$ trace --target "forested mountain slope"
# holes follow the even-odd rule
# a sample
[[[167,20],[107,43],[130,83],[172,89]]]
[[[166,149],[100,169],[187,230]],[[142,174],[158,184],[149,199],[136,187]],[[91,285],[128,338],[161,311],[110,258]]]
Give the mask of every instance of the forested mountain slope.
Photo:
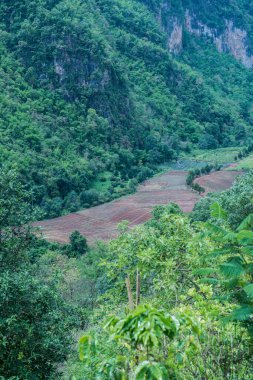
[[[34,194],[34,203],[40,206],[46,216],[50,217],[108,200],[132,190],[138,182],[152,174],[158,164],[176,158],[181,151],[189,152],[195,145],[207,149],[222,146],[247,144],[251,140],[253,119],[252,94],[252,6],[250,1],[226,1],[154,0],[86,0],[41,0],[37,1],[3,0],[0,5],[0,78],[0,155],[1,165],[16,167],[22,180]]]

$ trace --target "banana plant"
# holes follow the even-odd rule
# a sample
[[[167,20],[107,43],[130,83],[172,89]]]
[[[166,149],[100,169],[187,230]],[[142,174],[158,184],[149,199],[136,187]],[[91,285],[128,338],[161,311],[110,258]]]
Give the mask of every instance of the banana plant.
[[[199,271],[200,275],[208,272],[209,276],[208,280],[214,281],[219,285],[221,290],[220,294],[223,299],[226,298],[238,305],[225,320],[242,323],[246,327],[253,337],[253,214],[248,215],[235,230],[228,228],[226,222],[227,215],[217,202],[211,206],[212,216],[218,219],[224,220],[224,224],[218,223],[207,223],[207,233],[219,248],[213,251],[211,255],[213,267],[206,268]]]

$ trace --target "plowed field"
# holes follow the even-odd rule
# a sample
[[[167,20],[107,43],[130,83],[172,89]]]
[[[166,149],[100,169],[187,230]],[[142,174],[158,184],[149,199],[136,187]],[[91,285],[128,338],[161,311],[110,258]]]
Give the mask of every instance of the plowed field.
[[[69,236],[74,230],[77,230],[86,237],[89,243],[91,244],[98,240],[102,240],[107,241],[117,236],[117,225],[124,220],[128,220],[130,227],[143,223],[150,218],[152,209],[156,205],[164,205],[170,202],[175,202],[186,212],[190,212],[200,197],[200,196],[185,185],[187,172],[181,171],[170,171],[166,173],[153,178],[140,185],[137,192],[132,195],[126,196],[112,202],[53,219],[42,221],[35,223],[36,226],[40,226],[45,238],[51,241],[56,241],[62,243],[68,242]],[[200,178],[196,181],[201,185],[206,188],[206,192],[220,191],[229,188],[237,175],[241,174],[237,171],[227,171],[223,170]]]

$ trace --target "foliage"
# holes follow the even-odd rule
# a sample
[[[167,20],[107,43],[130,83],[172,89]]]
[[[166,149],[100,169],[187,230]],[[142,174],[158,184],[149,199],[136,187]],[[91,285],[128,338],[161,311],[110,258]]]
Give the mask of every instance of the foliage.
[[[31,272],[23,270],[16,273],[12,273],[8,271],[1,272],[0,285],[1,297],[0,306],[1,314],[0,331],[0,353],[0,374],[4,376],[17,376],[21,379],[35,378],[40,379],[48,378],[55,370],[56,363],[61,362],[68,353],[68,347],[71,342],[72,338],[69,332],[76,324],[74,315],[58,293],[54,287],[46,285],[35,278]]]
[[[197,10],[194,2],[173,1],[171,8],[163,6],[160,1],[116,0],[89,0],[85,2],[64,0],[41,0],[37,2],[10,0],[2,0],[0,7],[0,49],[1,53],[0,68],[0,107],[1,123],[0,165],[6,164],[10,168],[15,167],[21,179],[33,193],[33,203],[39,206],[45,217],[55,217],[64,213],[106,202],[134,190],[137,184],[131,181],[142,181],[155,172],[158,165],[176,159],[180,152],[186,152],[199,145],[207,149],[214,147],[241,145],[251,138],[252,73],[243,67],[228,55],[220,55],[209,42],[184,34],[184,47],[181,55],[177,57],[171,55],[167,48],[169,20],[182,16],[189,7],[207,22],[217,24],[222,23],[227,12],[249,27],[250,12],[241,0],[239,6],[208,3],[209,14],[200,0]],[[101,186],[101,178],[108,177],[107,186]],[[240,9],[245,9],[245,19]],[[113,176],[118,179],[111,182]]]
[[[168,378],[196,380],[205,377],[213,380],[231,378],[239,378],[250,379],[252,363],[252,342],[245,322],[234,329],[235,318],[227,318],[236,308],[234,296],[226,296],[226,284],[218,282],[218,269],[202,267],[208,260],[214,267],[214,260],[207,254],[216,249],[220,249],[221,241],[214,236],[220,227],[216,227],[210,238],[202,224],[194,224],[173,205],[165,207],[157,206],[154,211],[154,217],[145,226],[137,227],[132,231],[123,230],[120,236],[109,244],[106,260],[102,259],[102,267],[107,278],[107,289],[98,302],[98,307],[94,325],[90,330],[90,339],[85,338],[86,342],[93,342],[95,351],[84,359],[85,366],[80,365],[75,372],[77,379],[87,378],[118,379],[139,378],[136,376],[164,376]],[[133,284],[137,269],[141,277],[141,306],[125,314],[127,295],[124,278],[129,277],[132,291],[138,290]],[[159,321],[161,307],[170,309],[170,316],[174,315],[178,323],[174,338],[167,341],[160,337],[160,328],[166,333],[166,328]],[[97,326],[106,313],[116,309],[121,316],[106,319],[105,325],[111,336],[111,341]],[[212,219],[219,217],[219,223],[223,223],[227,216],[217,202],[212,209]],[[227,323],[223,324],[222,319],[226,318]],[[246,288],[249,293],[251,288]],[[148,351],[145,344],[149,345]],[[150,318],[156,320],[151,322]]]
[[[205,192],[205,189],[196,182],[194,182],[194,180],[202,175],[204,175],[208,174],[214,170],[214,171],[218,171],[220,170],[222,166],[217,164],[215,166],[211,164],[206,164],[208,165],[204,166],[200,169],[190,170],[188,173],[186,180],[186,184],[196,191],[200,194]]]
[[[248,214],[253,212],[253,205],[252,201],[253,197],[253,189],[252,185],[253,181],[253,176],[251,172],[250,172],[242,176],[239,176],[231,188],[218,194],[210,194],[205,198],[199,201],[195,206],[193,210],[192,215],[193,219],[196,220],[207,221],[210,217],[210,207],[213,203],[217,201],[222,207],[228,215],[228,222],[231,227],[236,228],[248,215]]]
[[[250,259],[251,236],[244,232],[252,227],[252,216],[248,217],[236,232],[228,230],[229,212],[224,212],[217,202],[212,209],[212,220],[218,216],[219,220],[210,237],[202,223],[195,223],[174,204],[156,207],[151,221],[129,232],[123,228],[120,236],[106,245],[91,248],[83,254],[73,252],[73,258],[66,257],[66,247],[34,240],[29,248],[24,248],[24,255],[20,263],[26,261],[26,269],[22,265],[10,271],[6,266],[1,274],[2,297],[1,314],[3,343],[9,351],[1,350],[1,360],[5,363],[1,374],[8,377],[17,376],[21,378],[54,378],[57,362],[61,362],[70,354],[67,364],[62,367],[63,379],[73,376],[77,379],[137,379],[143,376],[194,380],[199,379],[222,380],[239,377],[247,380],[251,378],[252,355],[251,322],[248,315],[251,299]],[[137,291],[135,280],[137,270],[140,275],[141,291],[141,305],[133,311],[128,311],[125,278],[129,277],[132,291]],[[80,343],[80,364],[75,358],[70,345],[72,334],[79,325],[85,331]],[[236,256],[244,255],[244,261],[226,262],[231,255],[227,251],[214,258],[207,253],[233,247]],[[78,250],[80,234],[74,233],[74,240]],[[243,313],[235,307],[243,302]],[[232,327],[236,321],[240,322],[235,331]],[[228,320],[226,325],[221,323],[220,318]],[[26,194],[21,186],[21,194]],[[100,327],[101,323],[105,326],[105,330]],[[18,183],[13,189],[20,188]],[[34,347],[35,334],[37,341]],[[226,237],[223,241],[223,231]]]
[[[79,231],[75,231],[71,233],[70,238],[70,243],[66,248],[66,254],[70,257],[79,257],[87,252],[88,248],[88,246],[86,238],[81,235]]]
[[[249,145],[249,146],[244,148],[243,150],[238,153],[238,156],[235,156],[235,160],[242,159],[244,157],[246,157],[252,153],[253,149],[253,144]]]
[[[18,178],[16,172],[12,171],[2,170],[0,178],[1,232],[0,257],[1,258],[0,289],[1,294],[0,307],[0,375],[8,378],[15,377],[19,379],[43,379],[48,378],[56,372],[56,365],[67,356],[72,337],[70,331],[79,324],[78,319],[78,313],[63,299],[58,291],[55,279],[46,284],[44,280],[36,275],[36,262],[43,252],[44,246],[35,235],[36,231],[30,227],[29,223],[33,216],[31,212],[30,201],[31,193],[27,191]]]
[[[141,305],[125,317],[121,318],[113,316],[106,323],[105,328],[110,334],[110,338],[116,341],[119,347],[125,347],[125,352],[127,359],[123,360],[115,359],[119,367],[112,366],[111,362],[101,362],[101,360],[94,360],[96,364],[93,370],[93,377],[104,378],[103,375],[109,375],[113,379],[132,379],[141,380],[147,377],[154,380],[165,379],[175,376],[174,368],[169,366],[171,360],[177,361],[180,351],[184,351],[189,344],[194,346],[194,333],[197,338],[200,333],[198,326],[193,320],[185,319],[179,320],[161,310],[158,310],[147,305]],[[79,341],[79,353],[80,359],[90,366],[92,357],[97,354],[94,341],[91,336],[83,336]],[[180,324],[187,323],[193,335],[186,337],[184,342],[179,336]]]
[[[220,281],[220,285],[223,290],[222,297],[227,297],[238,304],[238,307],[232,311],[228,318],[233,321],[240,321],[249,331],[251,335],[253,332],[252,318],[253,310],[253,305],[252,301],[253,293],[253,284],[252,280],[253,276],[252,269],[253,268],[252,253],[253,234],[252,230],[253,224],[253,214],[249,214],[242,222],[235,231],[230,229],[226,229],[223,227],[219,227],[213,224],[208,224],[208,233],[212,234],[212,239],[218,243],[215,251],[211,254],[218,259],[218,263],[221,276]],[[226,219],[226,213],[217,202],[212,207],[212,216],[221,219]],[[213,268],[213,276],[216,278],[217,268]]]
[[[211,210],[211,217],[218,219],[225,219],[227,216],[226,212],[222,208],[218,202],[216,202],[212,204],[210,208]]]
[[[33,217],[32,213],[32,209],[30,205],[30,201],[32,197],[32,193],[24,188],[21,183],[17,178],[17,172],[4,169],[0,170],[0,255],[0,265],[1,269],[14,269],[27,263],[28,259],[27,254],[27,250],[33,243],[35,239],[32,234],[32,230],[29,223]]]
[[[190,173],[188,180],[189,184],[198,176],[220,167],[214,165],[245,157],[252,151],[252,73],[228,54],[220,54],[210,39],[191,35],[183,28],[183,48],[178,57],[168,51],[168,38],[176,22],[182,22],[187,8],[203,24],[215,30],[215,35],[224,32],[227,20],[231,20],[238,29],[244,28],[248,34],[249,54],[253,43],[251,2],[247,0],[222,1],[162,0],[42,0],[36,1],[2,0],[0,4],[0,287],[0,378],[14,380],[61,379],[152,379],[199,380],[252,379],[252,316],[253,176],[250,172],[238,180],[230,190],[203,198],[190,216],[184,215],[177,205],[157,206],[150,221],[129,231],[125,222],[120,227],[120,236],[109,243],[90,247],[78,231],[73,231],[68,245],[44,242],[31,224],[34,219],[49,218],[106,202],[135,190],[138,184],[154,174],[162,166],[198,148],[208,151],[212,158],[207,165]],[[127,300],[132,292],[136,293],[136,309],[129,308]],[[80,335],[78,361],[73,343]],[[196,158],[207,160],[207,154],[202,152]],[[195,183],[195,189],[201,193],[201,187]]]
[[[192,189],[199,193],[200,194],[205,192],[205,188],[204,188],[201,186],[196,182],[197,183],[193,183],[192,185]]]
[[[199,255],[200,257],[209,246],[198,242],[197,235],[199,231],[199,227],[192,226],[190,220],[183,215],[172,213],[169,207],[166,207],[162,210],[155,209],[154,214],[155,218],[149,222],[146,226],[137,227],[129,233],[124,233],[116,240],[111,241],[109,245],[109,251],[106,260],[102,260],[102,265],[105,266],[107,275],[110,282],[110,287],[105,295],[105,298],[118,299],[119,302],[125,299],[125,277],[130,274],[130,279],[133,284],[137,268],[141,272],[142,291],[148,300],[155,299],[159,296],[159,299],[165,299],[173,304],[181,292],[183,288],[191,287],[194,279],[191,274],[191,269],[197,265]]]

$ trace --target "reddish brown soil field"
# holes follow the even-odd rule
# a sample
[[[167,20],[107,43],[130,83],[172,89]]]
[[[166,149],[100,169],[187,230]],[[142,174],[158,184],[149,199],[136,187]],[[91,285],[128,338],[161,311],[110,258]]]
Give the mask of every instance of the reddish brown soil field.
[[[224,190],[229,188],[232,184],[237,176],[242,174],[242,171],[237,171],[229,170],[231,171],[225,170],[221,170],[223,171],[216,172],[199,178],[195,181],[197,182],[206,190],[204,195],[210,192],[215,192]]]
[[[91,244],[98,240],[102,240],[107,241],[117,236],[117,225],[124,220],[128,220],[130,227],[140,224],[146,221],[150,218],[152,209],[155,205],[165,205],[171,202],[175,202],[186,212],[190,212],[200,197],[199,195],[186,186],[185,182],[187,173],[182,171],[171,171],[153,178],[140,185],[137,192],[132,195],[124,197],[109,203],[53,219],[35,223],[36,226],[40,226],[45,238],[51,241],[56,241],[62,243],[68,242],[69,236],[74,230],[77,230],[86,237],[89,243]],[[224,190],[230,187],[239,171],[220,171],[200,178],[197,180],[200,185],[205,187],[207,192]]]

